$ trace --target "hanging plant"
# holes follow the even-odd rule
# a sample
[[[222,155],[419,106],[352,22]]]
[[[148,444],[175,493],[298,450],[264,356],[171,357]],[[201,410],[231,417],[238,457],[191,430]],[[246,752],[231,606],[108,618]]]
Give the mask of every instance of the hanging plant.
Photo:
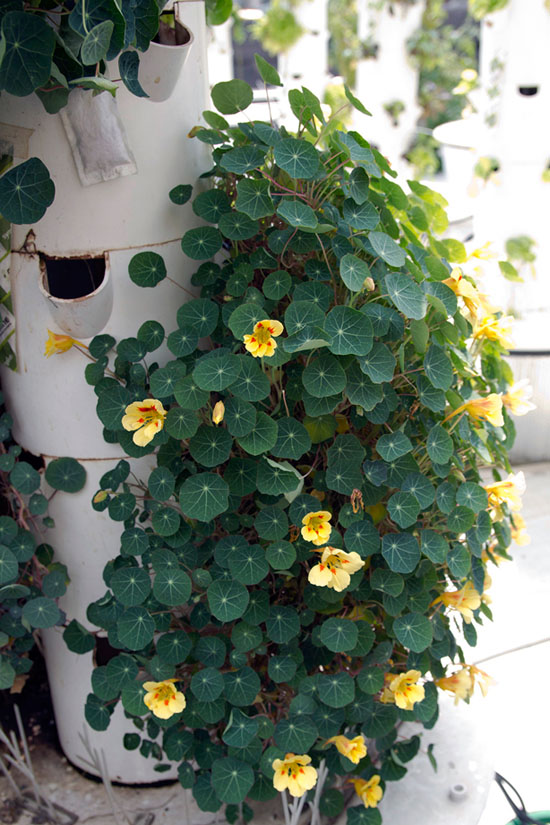
[[[521,410],[516,391],[505,394],[512,376],[504,360],[510,319],[493,316],[471,277],[463,244],[440,236],[448,227],[442,196],[413,181],[404,192],[386,159],[358,133],[331,129],[317,98],[306,89],[292,93],[298,131],[252,120],[230,127],[224,116],[244,112],[252,101],[252,88],[238,79],[215,85],[212,95],[217,111],[204,113],[209,127],[196,129],[195,136],[213,145],[212,188],[193,197],[193,211],[205,222],[183,235],[182,252],[198,264],[192,282],[201,295],[180,305],[174,331],[151,319],[122,342],[104,334],[92,339],[86,377],[97,393],[97,411],[109,442],[118,442],[130,457],[155,456],[156,468],[149,474],[121,461],[102,478],[92,505],[123,525],[120,552],[103,570],[108,592],[88,607],[88,620],[108,633],[114,656],[94,671],[85,714],[91,727],[104,731],[119,701],[137,729],[123,741],[155,760],[158,772],[177,762],[179,780],[205,812],[224,808],[228,821],[253,815],[246,800],[265,801],[280,794],[289,824],[295,825],[307,801],[314,824],[320,815],[337,816],[356,793],[347,811],[348,823],[381,823],[377,805],[421,748],[421,731],[436,724],[440,688],[466,700],[489,678],[470,663],[458,635],[475,647],[478,628],[491,613],[484,595],[492,562],[506,557],[512,535],[520,537],[522,474],[512,475],[507,454],[515,430],[507,409]],[[148,290],[168,275],[158,252],[140,252],[130,261],[129,278]],[[418,734],[400,740],[396,728],[402,720],[418,722]],[[266,85],[281,83],[275,70],[260,59],[258,66]],[[159,366],[154,354],[165,341],[173,357]],[[170,192],[178,204],[192,197],[189,185]],[[69,641],[72,651],[91,644],[93,633]],[[346,89],[348,101],[365,114],[366,108]],[[493,479],[481,479],[480,467],[493,467]],[[103,375],[109,357],[115,374]]]

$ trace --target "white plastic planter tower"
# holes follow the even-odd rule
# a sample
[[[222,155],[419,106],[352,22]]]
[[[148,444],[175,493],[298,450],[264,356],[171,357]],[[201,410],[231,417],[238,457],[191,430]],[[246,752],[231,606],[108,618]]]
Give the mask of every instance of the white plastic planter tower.
[[[472,148],[477,156],[486,155],[496,158],[499,165],[498,173],[484,185],[473,203],[475,243],[479,246],[489,241],[500,259],[506,258],[506,240],[525,234],[535,241],[534,278],[526,266],[522,271],[523,283],[512,283],[503,279],[495,263],[486,265],[484,286],[496,304],[517,316],[514,332],[515,348],[511,361],[517,378],[531,378],[537,410],[515,421],[518,435],[512,455],[513,461],[550,460],[550,439],[548,435],[547,413],[550,408],[550,237],[548,231],[548,217],[550,213],[550,183],[544,182],[542,176],[550,159],[550,13],[542,0],[510,0],[505,8],[485,18],[481,31],[480,79],[482,90],[478,117],[446,124],[436,130],[436,137],[447,143]],[[459,189],[464,182],[457,179],[453,182]]]
[[[354,111],[355,128],[392,160],[392,164],[398,169],[403,163],[400,159],[409,147],[415,134],[420,111],[417,101],[418,81],[418,71],[412,64],[407,47],[407,41],[420,26],[425,6],[424,0],[418,0],[413,4],[399,1],[362,0],[358,5],[358,35],[362,43],[368,42],[376,45],[376,56],[358,60],[356,74],[356,93],[373,117],[369,117]],[[404,105],[404,109],[398,114],[396,126],[385,107],[398,101]]]
[[[205,17],[203,0],[185,0],[174,5],[177,21],[190,33],[184,45],[150,47],[140,80],[151,92],[151,99],[133,97],[121,84],[114,103],[109,95],[71,94],[72,103],[62,116],[46,114],[37,98],[3,97],[3,122],[30,139],[15,145],[15,163],[36,155],[44,161],[56,185],[56,198],[42,219],[33,226],[13,226],[10,275],[15,309],[18,371],[2,370],[2,383],[9,409],[15,420],[14,435],[24,448],[49,460],[61,456],[74,456],[87,468],[87,484],[79,494],[54,496],[49,512],[57,525],[47,534],[59,560],[68,566],[71,583],[60,607],[87,627],[86,605],[106,593],[101,570],[118,552],[121,525],[92,510],[90,502],[101,475],[125,455],[119,445],[105,443],[95,410],[96,396],[84,379],[85,359],[75,350],[46,359],[43,352],[48,328],[85,340],[98,333],[111,333],[118,339],[133,335],[146,319],[156,319],[168,330],[175,327],[177,306],[193,295],[190,279],[197,266],[182,253],[179,238],[198,221],[189,205],[179,206],[169,201],[168,192],[178,183],[194,183],[210,165],[207,146],[186,136],[208,106]],[[81,656],[68,652],[58,627],[42,634],[60,742],[70,761],[87,769],[79,757],[85,755],[78,737],[84,726],[84,703],[90,690],[91,654]],[[123,749],[122,735],[134,729],[118,707],[107,733],[89,732],[93,747],[104,750],[112,780],[132,783],[168,777],[153,771],[153,763]],[[159,252],[165,260],[169,276],[151,292],[133,285],[128,276],[128,264],[133,255],[146,248]],[[74,157],[69,140],[71,133],[78,133],[80,150]],[[136,474],[147,475],[147,459],[133,462]]]
[[[285,90],[298,89],[304,86],[316,95],[322,102],[325,89],[328,82],[328,0],[300,0],[293,10],[297,23],[303,28],[304,32],[297,43],[279,56],[279,73]],[[286,94],[281,102],[281,106],[285,106]]]

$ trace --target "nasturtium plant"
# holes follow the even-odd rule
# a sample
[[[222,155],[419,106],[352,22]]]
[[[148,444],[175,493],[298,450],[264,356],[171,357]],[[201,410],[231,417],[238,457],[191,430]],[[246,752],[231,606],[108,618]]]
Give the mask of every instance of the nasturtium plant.
[[[325,121],[318,99],[306,89],[295,94],[296,130],[245,120],[230,127],[222,116],[244,111],[253,97],[241,80],[214,86],[213,101],[221,115],[209,112],[208,123],[215,132],[209,190],[194,197],[193,208],[205,223],[183,234],[182,253],[196,263],[192,282],[202,293],[179,308],[176,332],[147,321],[134,338],[117,344],[101,336],[90,343],[91,356],[101,359],[115,347],[108,374],[90,373],[107,439],[137,457],[148,454],[156,466],[148,476],[122,462],[104,476],[92,504],[123,523],[120,555],[105,568],[106,595],[88,607],[88,620],[105,631],[118,654],[94,680],[85,713],[92,728],[104,729],[118,700],[137,728],[124,742],[155,760],[160,773],[177,761],[180,780],[206,812],[225,806],[228,822],[245,799],[265,800],[286,789],[298,800],[292,809],[294,825],[307,797],[328,815],[336,815],[349,795],[349,776],[361,802],[371,811],[419,749],[419,737],[396,744],[396,726],[405,719],[431,729],[438,716],[438,687],[466,700],[486,675],[468,663],[458,637],[475,644],[475,629],[492,616],[484,596],[490,565],[504,556],[512,537],[524,539],[520,510],[522,477],[511,474],[507,452],[515,437],[509,411],[521,411],[520,389],[511,389],[500,316],[488,323],[488,303],[467,271],[453,265],[466,258],[462,244],[438,240],[448,226],[442,196],[413,181],[403,189],[386,158],[356,132],[343,133]],[[130,262],[130,278],[148,289],[165,270],[157,253],[141,253]],[[73,650],[88,650],[90,636],[73,622],[65,632]],[[135,339],[143,344],[145,371],[134,376]],[[159,365],[152,353],[165,335],[171,355]],[[348,820],[362,819],[361,807],[351,806]],[[424,231],[409,218],[421,212]],[[479,471],[490,464],[493,479]]]
[[[0,690],[14,689],[19,693],[27,678],[32,666],[32,659],[29,655],[35,643],[34,635],[37,630],[65,624],[65,616],[57,604],[57,599],[63,596],[69,583],[69,574],[65,565],[55,560],[53,547],[44,540],[41,544],[38,535],[47,540],[47,529],[55,525],[48,515],[48,495],[78,492],[84,486],[86,475],[84,467],[73,458],[65,457],[50,460],[44,474],[36,468],[34,457],[24,453],[11,435],[12,419],[3,406],[3,398],[0,393],[0,480],[4,513],[0,517]],[[64,630],[65,637],[72,649],[82,652],[93,649],[95,638],[74,620]],[[52,490],[47,495],[42,487],[43,479]]]

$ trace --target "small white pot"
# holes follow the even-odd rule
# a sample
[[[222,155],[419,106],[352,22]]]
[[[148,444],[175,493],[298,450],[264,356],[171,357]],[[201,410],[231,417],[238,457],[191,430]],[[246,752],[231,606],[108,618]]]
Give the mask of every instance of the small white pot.
[[[151,42],[147,51],[139,54],[139,64],[138,79],[143,89],[148,95],[151,102],[162,102],[168,100],[173,93],[192,46],[194,37],[189,28],[181,23],[179,19],[179,3],[175,3],[174,10],[177,30],[185,32],[188,36],[187,41],[179,45],[167,45]]]
[[[57,326],[68,334],[76,338],[90,338],[102,331],[111,316],[113,305],[113,288],[109,256],[105,254],[105,271],[104,278],[96,289],[84,296],[72,298],[61,298],[51,295],[46,266],[42,260],[40,269],[39,290],[47,304],[50,313]],[[70,259],[66,259],[69,266]]]

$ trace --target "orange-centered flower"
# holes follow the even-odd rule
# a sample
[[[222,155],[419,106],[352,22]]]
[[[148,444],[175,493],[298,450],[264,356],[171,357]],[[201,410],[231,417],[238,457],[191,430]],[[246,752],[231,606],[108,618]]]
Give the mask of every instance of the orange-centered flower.
[[[330,738],[324,743],[325,745],[334,744],[338,752],[357,765],[367,754],[367,750],[363,736],[359,735],[350,740],[341,734]]]
[[[470,623],[473,618],[473,611],[480,607],[481,603],[481,596],[474,587],[472,582],[468,581],[463,588],[455,591],[449,591],[442,594],[431,603],[434,605],[441,602],[445,606],[460,612],[466,623]]]
[[[435,684],[438,688],[454,693],[456,706],[461,699],[466,701],[472,696],[474,688],[474,680],[467,667],[465,667],[453,674],[436,680]]]
[[[319,511],[306,514],[303,518],[301,532],[303,538],[317,546],[324,545],[329,538],[331,531],[330,518],[331,520],[331,513],[327,511]]]
[[[483,306],[484,298],[478,291],[476,287],[469,281],[464,278],[460,268],[456,267],[451,271],[449,278],[441,281],[454,292],[457,297],[461,297],[471,314],[475,315],[479,309]]]
[[[476,323],[473,335],[474,339],[485,338],[496,342],[506,349],[511,349],[513,346],[512,332],[513,316],[503,316],[498,318],[493,315],[486,315]]]
[[[281,792],[288,789],[291,796],[296,797],[301,797],[309,790],[314,787],[317,781],[317,770],[310,765],[311,759],[308,755],[296,755],[292,753],[286,753],[284,760],[276,759],[272,762],[272,767],[274,771],[273,784],[276,790]]]
[[[48,329],[48,337],[45,343],[45,349],[44,356],[49,357],[53,354],[60,354],[65,352],[72,348],[75,344],[87,348],[84,344],[68,335],[62,334],[57,334]]]
[[[212,416],[212,422],[216,425],[220,424],[223,420],[225,412],[225,407],[222,401],[218,401],[215,405],[213,409]]]
[[[508,504],[511,510],[516,511],[520,510],[522,506],[522,502],[521,497],[525,491],[525,480],[523,471],[516,474],[510,473],[506,479],[483,486],[488,494],[490,506],[497,508],[504,503]]]
[[[155,716],[162,719],[167,719],[177,713],[181,712],[186,706],[186,700],[184,694],[176,689],[173,683],[177,681],[174,677],[160,682],[145,682],[143,686],[147,692],[144,697],[144,703]]]
[[[380,699],[384,703],[394,703],[400,708],[404,710],[412,710],[415,703],[420,702],[424,699],[425,691],[423,686],[416,684],[418,680],[421,676],[421,672],[417,670],[410,670],[402,674],[395,674],[389,673],[385,675],[386,686]]]
[[[135,444],[141,447],[146,446],[163,427],[166,415],[166,411],[159,400],[147,398],[140,402],[134,402],[127,407],[121,423],[124,429],[128,431],[134,431],[133,440]]]
[[[363,803],[366,808],[371,807],[375,808],[383,797],[383,791],[379,786],[380,780],[380,776],[375,774],[368,780],[358,778],[354,778],[347,780],[354,785],[356,793]]]
[[[531,398],[533,390],[529,383],[529,379],[523,379],[512,386],[502,397],[503,405],[513,414],[517,416],[521,416],[526,414],[530,411],[536,409],[536,405],[529,400]]]
[[[318,586],[325,586],[333,589],[337,592],[343,591],[350,583],[350,576],[362,568],[365,563],[356,552],[348,553],[342,550],[328,546],[322,549],[322,554],[320,562],[310,569],[307,580],[312,584]]]
[[[492,393],[486,397],[469,400],[457,408],[444,419],[446,421],[463,412],[467,412],[470,417],[475,421],[486,420],[494,426],[503,426],[504,422],[502,414],[502,406],[503,404],[501,396],[495,393]]]
[[[244,336],[245,349],[255,357],[271,357],[274,353],[278,343],[273,339],[280,336],[284,329],[283,325],[279,321],[266,319],[256,323],[252,334]]]

